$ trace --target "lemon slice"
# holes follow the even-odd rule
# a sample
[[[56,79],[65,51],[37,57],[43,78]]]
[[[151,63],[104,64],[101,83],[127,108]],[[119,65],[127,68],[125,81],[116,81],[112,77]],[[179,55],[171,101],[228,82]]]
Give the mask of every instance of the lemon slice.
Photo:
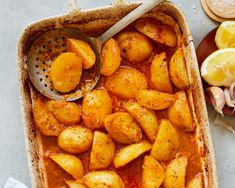
[[[221,24],[216,33],[215,40],[216,44],[219,49],[226,48],[235,48],[235,21],[226,21]]]
[[[230,86],[233,81],[235,81],[235,48],[224,48],[226,49],[221,49],[216,51],[206,58],[203,63],[201,67],[201,75],[207,83],[213,86],[226,86],[226,87]]]

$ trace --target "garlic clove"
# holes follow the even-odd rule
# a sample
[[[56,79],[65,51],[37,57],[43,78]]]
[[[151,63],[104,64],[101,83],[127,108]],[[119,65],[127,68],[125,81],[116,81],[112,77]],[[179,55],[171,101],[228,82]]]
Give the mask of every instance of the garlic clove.
[[[232,100],[235,101],[235,82],[232,82],[232,83],[229,88],[230,94]]]
[[[226,105],[230,107],[235,108],[235,101],[233,100],[232,99],[230,94],[230,90],[227,88],[224,89],[224,93],[226,104]]]
[[[211,101],[214,107],[215,111],[223,116],[224,116],[223,113],[222,109],[224,108],[226,101],[225,102],[225,97],[224,93],[222,89],[218,87],[210,87],[205,90],[209,93]]]

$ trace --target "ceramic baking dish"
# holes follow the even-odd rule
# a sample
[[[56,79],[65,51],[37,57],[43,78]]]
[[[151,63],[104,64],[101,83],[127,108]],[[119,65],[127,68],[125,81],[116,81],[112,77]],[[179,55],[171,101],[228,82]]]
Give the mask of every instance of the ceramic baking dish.
[[[82,11],[75,11],[68,14],[49,18],[38,21],[26,27],[20,37],[18,45],[18,60],[19,82],[21,101],[21,107],[23,116],[25,137],[29,166],[33,188],[47,188],[47,178],[44,172],[44,164],[42,154],[42,147],[40,133],[35,129],[32,114],[32,104],[31,95],[35,92],[30,82],[27,72],[27,67],[26,63],[27,59],[27,44],[42,32],[51,28],[64,27],[71,27],[76,28],[88,34],[95,30],[98,35],[139,5],[139,3],[132,3],[128,4],[123,4],[113,5],[101,8]],[[166,24],[172,25],[183,36],[184,52],[187,63],[187,69],[192,87],[187,92],[191,108],[194,112],[194,121],[197,125],[196,131],[198,147],[201,157],[201,161],[204,178],[204,182],[205,188],[217,188],[218,186],[214,154],[208,118],[202,85],[200,76],[192,37],[185,18],[179,9],[172,3],[168,2],[164,2],[143,16],[146,17],[154,17]]]

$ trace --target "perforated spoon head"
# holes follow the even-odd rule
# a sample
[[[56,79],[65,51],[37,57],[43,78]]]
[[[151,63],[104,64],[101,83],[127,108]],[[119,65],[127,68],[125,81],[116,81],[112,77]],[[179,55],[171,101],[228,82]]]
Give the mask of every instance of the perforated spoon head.
[[[28,45],[28,52],[27,63],[28,73],[31,81],[36,89],[42,94],[50,99],[59,100],[73,101],[82,98],[85,94],[93,89],[96,85],[99,79],[100,75],[100,64],[99,53],[93,39],[75,29],[69,28],[58,28],[49,30],[41,34],[35,39],[32,40]],[[73,90],[67,93],[61,93],[54,89],[52,82],[49,76],[50,70],[51,65],[54,61],[61,53],[66,52],[66,40],[67,38],[79,39],[88,42],[96,55],[96,60],[95,65],[88,70],[83,69],[82,76],[81,80],[78,86]]]

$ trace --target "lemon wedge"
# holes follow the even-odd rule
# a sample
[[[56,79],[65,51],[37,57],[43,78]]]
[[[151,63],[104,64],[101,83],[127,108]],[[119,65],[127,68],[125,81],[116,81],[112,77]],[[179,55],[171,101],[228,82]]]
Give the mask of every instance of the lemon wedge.
[[[226,87],[230,86],[233,81],[235,81],[235,48],[224,48],[226,49],[221,49],[216,51],[206,58],[203,63],[201,67],[201,75],[207,83],[213,86],[226,86]]]
[[[216,33],[215,40],[216,44],[219,49],[226,48],[235,48],[235,21],[226,21],[221,24]]]

